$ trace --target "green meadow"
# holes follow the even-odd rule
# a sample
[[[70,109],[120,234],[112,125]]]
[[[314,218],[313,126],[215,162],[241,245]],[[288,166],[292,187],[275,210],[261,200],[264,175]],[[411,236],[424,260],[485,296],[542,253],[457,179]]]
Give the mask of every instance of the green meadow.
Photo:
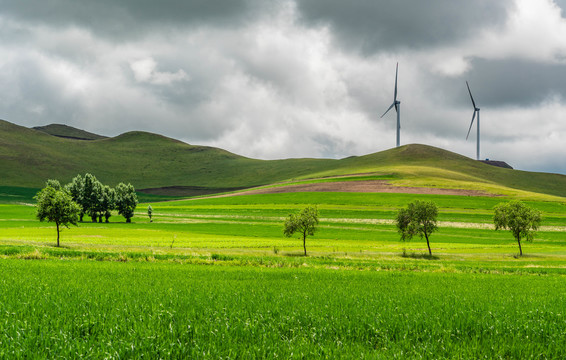
[[[218,254],[289,257],[300,253],[301,242],[296,239],[282,237],[282,225],[286,216],[310,204],[318,205],[321,221],[317,234],[306,241],[310,253],[317,256],[368,257],[395,256],[404,251],[419,255],[425,243],[417,239],[410,242],[401,242],[393,221],[398,209],[416,198],[434,201],[440,208],[440,230],[432,236],[433,253],[452,259],[462,259],[472,256],[489,258],[496,255],[513,256],[517,246],[510,233],[502,231],[495,232],[492,225],[493,207],[506,198],[433,195],[351,193],[284,193],[286,194],[248,195],[152,203],[154,221],[150,223],[145,211],[147,204],[139,204],[134,220],[135,224],[126,224],[119,215],[112,216],[110,224],[85,222],[62,233],[63,251],[79,252],[83,250],[109,252],[191,255]],[[5,204],[0,206],[3,215],[0,241],[7,247],[38,246],[38,252],[53,245],[54,228],[52,224],[38,222],[34,217],[34,206]],[[557,256],[564,254],[566,222],[566,206],[563,202],[527,201],[529,205],[543,212],[544,222],[534,242],[525,244],[525,254],[550,254]]]
[[[204,266],[167,262],[27,261],[10,259],[0,262],[2,271],[11,274],[0,281],[0,357],[5,358],[224,358],[415,358],[502,358],[563,358],[566,354],[566,332],[563,300],[566,290],[563,276],[537,275],[505,276],[490,274],[445,273],[405,271],[342,271],[338,269],[282,268],[266,268],[254,266]]]
[[[55,247],[55,225],[35,220],[35,207],[6,200],[0,206],[0,358],[143,358],[502,358],[563,358],[566,354],[566,210],[565,202],[532,200],[525,202],[543,212],[543,225],[532,243],[524,243],[522,258],[510,233],[492,230],[493,206],[509,198],[435,195],[348,193],[283,193],[153,202],[153,223],[146,215],[148,203],[140,204],[131,225],[115,214],[108,224],[85,222],[62,232],[60,248]],[[432,258],[427,257],[425,241],[400,242],[393,220],[397,210],[416,198],[434,201],[439,207],[439,230],[431,236]],[[316,235],[307,239],[308,257],[301,256],[301,240],[282,236],[284,217],[311,204],[318,205],[321,221]]]

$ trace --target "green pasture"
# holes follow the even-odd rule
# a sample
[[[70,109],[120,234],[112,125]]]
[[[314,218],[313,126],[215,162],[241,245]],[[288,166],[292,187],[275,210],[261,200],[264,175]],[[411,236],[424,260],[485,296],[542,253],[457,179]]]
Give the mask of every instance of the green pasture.
[[[566,204],[562,201],[526,201],[543,213],[544,221],[533,243],[523,243],[524,257],[517,257],[518,249],[510,233],[492,230],[493,206],[509,198],[399,194],[318,193],[263,194],[160,202],[151,201],[154,222],[149,222],[146,211],[148,203],[139,204],[131,225],[115,214],[108,223],[85,222],[62,231],[60,248],[55,247],[55,226],[35,220],[35,208],[24,201],[0,200],[0,358],[337,358],[414,359],[487,358],[491,359],[560,358],[566,357]],[[401,242],[393,222],[397,209],[416,199],[434,201],[439,207],[439,230],[430,237],[434,257],[427,258],[425,241]],[[282,236],[284,217],[309,205],[317,205],[322,219],[316,235],[307,239],[308,257],[302,256],[301,240]]]
[[[256,266],[202,266],[171,262],[101,262],[49,260],[33,261],[6,259],[0,261],[0,358],[7,358],[228,358],[285,358],[466,359],[487,358],[491,359],[562,358],[566,357],[566,309],[563,301],[566,291],[564,275],[511,275],[408,271],[342,271],[334,269],[292,268],[268,268]]]
[[[283,237],[282,228],[286,216],[309,205],[318,205],[321,220],[317,233],[307,239],[307,249],[310,255],[365,258],[377,258],[385,256],[398,256],[403,253],[415,256],[425,252],[425,242],[418,239],[408,242],[401,242],[394,221],[397,210],[416,198],[433,201],[439,206],[439,231],[432,236],[431,243],[434,254],[446,260],[474,258],[510,257],[516,254],[517,246],[510,233],[503,231],[494,232],[492,223],[493,207],[506,199],[502,197],[484,197],[399,194],[323,193],[288,193],[267,195],[248,195],[151,203],[154,221],[150,223],[146,213],[147,204],[139,204],[133,224],[126,224],[118,214],[110,218],[111,223],[91,223],[86,216],[86,221],[63,231],[61,239],[64,249],[76,250],[147,253],[169,253],[179,255],[209,255],[213,253],[249,256],[273,256],[282,257],[299,255],[302,243],[296,238]],[[11,247],[36,246],[41,250],[53,246],[55,237],[54,224],[37,222],[34,216],[35,208],[29,205],[1,204],[0,208],[1,244]],[[533,243],[524,243],[525,254],[543,256],[530,261],[543,261],[545,256],[558,257],[566,255],[566,205],[562,202],[527,201],[529,205],[543,212],[543,225]]]

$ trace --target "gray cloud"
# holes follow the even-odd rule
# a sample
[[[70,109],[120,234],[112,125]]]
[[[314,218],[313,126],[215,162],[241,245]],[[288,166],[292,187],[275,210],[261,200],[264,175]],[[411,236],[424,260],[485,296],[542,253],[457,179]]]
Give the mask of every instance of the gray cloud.
[[[553,2],[558,6],[561,8],[562,12],[562,16],[564,16],[566,7],[566,0],[554,0]]]
[[[423,87],[430,95],[432,100],[445,106],[472,107],[465,81],[469,82],[471,91],[478,106],[495,108],[515,106],[526,107],[535,107],[549,99],[557,97],[566,100],[566,64],[555,63],[551,64],[519,59],[512,59],[490,60],[476,58],[470,61],[470,70],[456,77],[440,77],[436,74],[425,72]]]
[[[119,1],[107,0],[90,1],[86,0],[47,0],[43,1],[31,0],[2,0],[2,14],[16,20],[58,28],[73,27],[85,28],[94,33],[117,42],[121,42],[145,36],[154,31],[167,31],[173,34],[179,31],[179,27],[213,26],[218,27],[226,27],[237,26],[250,21],[271,6],[261,1],[251,0],[224,0],[220,1],[194,0],[181,1],[175,0],[154,1],[150,0],[123,0]]]
[[[325,24],[329,25],[343,46],[357,47],[365,53],[399,50],[405,48],[423,48],[456,42],[464,38],[473,36],[480,29],[487,27],[499,28],[506,17],[507,11],[512,5],[512,1],[492,1],[488,0],[470,1],[437,0],[429,1],[398,0],[394,1],[377,1],[365,0],[354,2],[335,0],[303,0],[297,2],[303,19],[306,23]]]
[[[473,69],[469,74],[469,78],[474,80],[474,87],[477,95],[481,95],[482,103],[490,107],[513,106],[536,106],[550,97],[558,96],[566,100],[566,64],[547,64],[521,60],[506,59],[502,60],[476,60],[472,62]]]

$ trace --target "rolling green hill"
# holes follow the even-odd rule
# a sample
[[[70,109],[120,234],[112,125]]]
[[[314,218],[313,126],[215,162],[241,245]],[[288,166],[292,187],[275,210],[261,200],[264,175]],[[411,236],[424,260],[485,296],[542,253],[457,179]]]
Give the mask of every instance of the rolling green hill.
[[[523,191],[566,197],[566,175],[527,172],[494,167],[448,151],[424,145],[408,145],[373,154],[336,160],[330,159],[307,159],[259,160],[243,157],[217,148],[191,145],[159,135],[143,132],[129,132],[116,137],[87,141],[54,136],[42,131],[31,129],[0,120],[0,186],[41,187],[47,178],[55,178],[68,183],[75,175],[90,172],[103,182],[113,186],[122,181],[132,183],[137,189],[169,187],[175,187],[180,193],[195,194],[190,189],[199,189],[209,193],[272,184],[277,182],[359,174],[384,177],[395,185],[471,189],[481,190],[501,194],[519,194]]]
[[[89,141],[84,141],[53,136],[44,132],[19,126],[5,121],[0,121],[0,170],[2,174],[0,186],[41,187],[47,178],[57,178],[64,182],[70,181],[76,174],[89,172],[96,175],[104,183],[115,184],[121,181],[131,182],[137,189],[170,186],[197,186],[209,188],[240,188],[266,184],[299,176],[305,176],[313,172],[329,170],[334,167],[338,160],[300,159],[267,161],[250,159],[216,148],[190,145],[164,136],[143,132],[129,132],[113,138]]]

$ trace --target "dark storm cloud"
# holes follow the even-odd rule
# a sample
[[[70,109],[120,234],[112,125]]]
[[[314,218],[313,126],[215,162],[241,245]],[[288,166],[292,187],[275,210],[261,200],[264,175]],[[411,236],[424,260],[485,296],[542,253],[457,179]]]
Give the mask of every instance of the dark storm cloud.
[[[88,29],[95,33],[118,41],[143,35],[157,27],[174,27],[184,25],[228,26],[247,21],[256,13],[267,6],[258,1],[252,0],[224,0],[220,1],[198,0],[179,1],[175,0],[163,0],[159,1],[149,0],[98,0],[94,1],[84,0],[2,0],[1,5],[1,13],[5,15],[21,21],[58,27],[76,26]]]
[[[363,0],[354,2],[339,0],[302,0],[297,2],[304,22],[326,24],[332,28],[334,34],[344,46],[359,48],[365,53],[405,48],[423,48],[450,43],[472,36],[481,28],[502,26],[509,10],[513,6],[511,0],[485,0],[465,1],[443,0],[416,1],[408,0],[383,1]]]
[[[433,91],[441,98],[450,103],[461,106],[472,106],[465,82],[468,81],[475,101],[480,105],[493,108],[513,106],[528,107],[537,106],[547,100],[555,97],[566,100],[566,64],[546,64],[529,60],[507,59],[496,60],[474,59],[471,63],[470,71],[455,78],[446,78],[430,77],[428,86],[431,92]]]

